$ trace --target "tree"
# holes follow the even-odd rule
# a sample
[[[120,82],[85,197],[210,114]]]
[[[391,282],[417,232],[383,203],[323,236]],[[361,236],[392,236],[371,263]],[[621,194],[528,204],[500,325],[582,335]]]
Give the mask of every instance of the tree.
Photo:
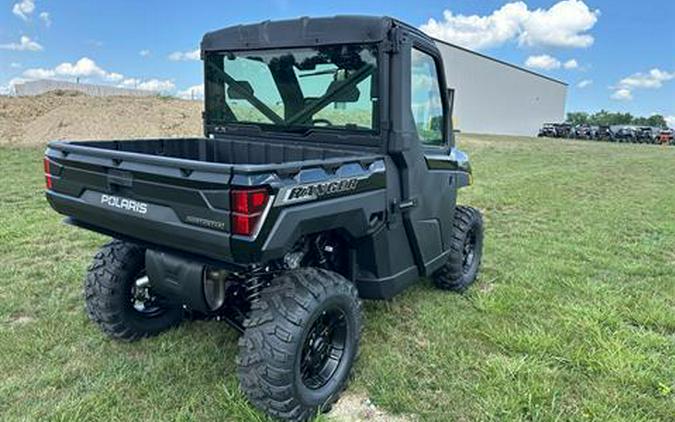
[[[648,117],[634,116],[630,113],[610,112],[603,109],[598,112],[591,114],[584,112],[571,112],[567,113],[567,122],[574,125],[584,124],[597,125],[632,125],[643,126],[666,127],[667,123],[662,115],[654,114]]]
[[[567,122],[574,125],[587,124],[589,119],[589,117],[588,113],[584,112],[569,112],[571,113],[567,113]]]
[[[647,125],[652,126],[660,127],[664,128],[667,127],[667,123],[665,119],[662,115],[658,114],[652,114],[647,120]]]

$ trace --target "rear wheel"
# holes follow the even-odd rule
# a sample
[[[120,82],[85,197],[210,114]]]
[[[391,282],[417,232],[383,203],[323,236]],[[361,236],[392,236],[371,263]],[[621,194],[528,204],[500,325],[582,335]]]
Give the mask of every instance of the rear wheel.
[[[483,236],[483,223],[480,211],[471,207],[457,206],[455,211],[454,224],[454,230],[451,241],[451,252],[445,265],[431,276],[438,288],[462,292],[467,289],[475,280],[478,274],[482,256]]]
[[[182,305],[170,304],[153,294],[149,280],[145,272],[145,250],[136,245],[117,240],[113,240],[102,247],[95,256],[86,276],[84,289],[86,309],[90,319],[96,323],[106,334],[115,339],[130,341],[156,335],[180,323],[183,316]]]
[[[322,411],[328,410],[346,386],[353,363],[357,355],[362,324],[362,306],[354,285],[337,273],[321,269],[305,268],[287,272],[273,280],[270,286],[262,290],[259,298],[253,302],[251,311],[244,324],[245,331],[239,342],[238,374],[243,391],[253,404],[270,415],[288,420],[304,421]]]

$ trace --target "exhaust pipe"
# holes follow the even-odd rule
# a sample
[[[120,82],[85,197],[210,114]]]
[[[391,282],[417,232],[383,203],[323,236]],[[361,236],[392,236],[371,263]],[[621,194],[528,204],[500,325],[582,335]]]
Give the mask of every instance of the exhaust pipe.
[[[191,309],[204,313],[213,313],[222,308],[226,300],[226,283],[229,273],[224,270],[212,267],[168,253],[147,249],[145,258],[146,270],[153,292],[166,300],[184,305]]]

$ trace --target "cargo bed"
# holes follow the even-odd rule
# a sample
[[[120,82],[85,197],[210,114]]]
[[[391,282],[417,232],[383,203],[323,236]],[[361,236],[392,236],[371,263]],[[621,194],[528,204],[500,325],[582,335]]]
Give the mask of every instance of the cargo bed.
[[[357,168],[365,168],[383,157],[349,149],[332,148],[282,141],[238,139],[180,138],[176,139],[146,139],[122,141],[56,141],[49,144],[45,159],[50,188],[47,197],[54,209],[69,217],[69,222],[103,233],[154,246],[164,246],[217,260],[233,262],[233,255],[244,252],[231,250],[233,238],[254,242],[256,235],[247,240],[231,234],[231,220],[230,191],[233,186],[239,187],[267,185],[273,196],[282,185],[300,184],[304,181],[292,179],[304,169],[318,170],[327,177],[340,177],[330,173],[338,167],[350,163],[358,164]]]

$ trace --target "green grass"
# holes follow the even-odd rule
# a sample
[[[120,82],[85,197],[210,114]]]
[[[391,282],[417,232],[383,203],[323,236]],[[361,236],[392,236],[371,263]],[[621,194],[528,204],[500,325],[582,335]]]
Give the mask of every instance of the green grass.
[[[486,240],[483,270],[476,286],[464,296],[437,291],[425,280],[390,302],[367,302],[363,350],[350,390],[366,393],[375,404],[389,412],[415,415],[422,420],[555,420],[560,419],[673,420],[675,404],[675,148],[516,138],[481,137],[463,140],[460,146],[471,154],[476,184],[461,194],[462,202],[480,207],[485,214]],[[0,419],[238,420],[265,419],[250,407],[239,391],[234,369],[237,336],[231,328],[217,322],[190,322],[162,336],[130,345],[109,341],[84,317],[81,286],[86,264],[104,237],[60,224],[61,218],[49,209],[42,193],[41,149],[0,149],[0,410]]]

